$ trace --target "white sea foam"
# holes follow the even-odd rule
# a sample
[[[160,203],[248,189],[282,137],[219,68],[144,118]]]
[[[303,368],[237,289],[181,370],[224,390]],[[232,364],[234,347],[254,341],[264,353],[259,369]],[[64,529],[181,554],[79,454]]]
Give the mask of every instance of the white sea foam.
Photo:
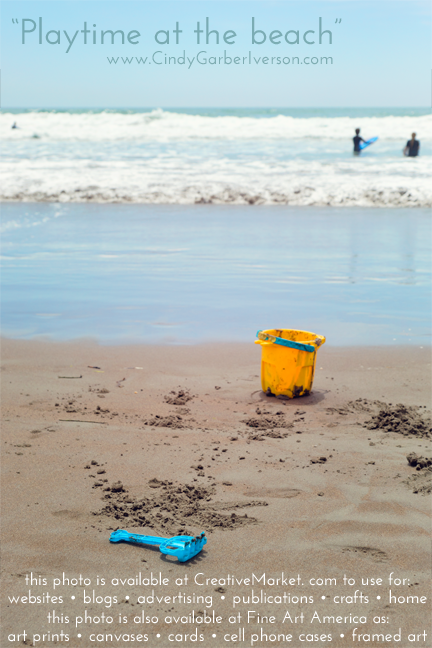
[[[432,206],[430,136],[432,119],[430,115],[372,117],[294,117],[283,115],[271,117],[193,115],[156,110],[148,112],[123,113],[106,111],[97,113],[52,112],[0,113],[0,132],[3,139],[3,153],[0,165],[2,181],[0,196],[2,200],[65,202],[221,203],[248,204],[399,206]],[[379,141],[358,157],[352,157],[352,138],[355,127],[361,127],[364,136],[379,135]],[[421,156],[414,159],[403,158],[401,150],[413,130],[421,134]],[[14,120],[18,122],[19,129],[10,129]]]
[[[180,167],[169,168],[168,164],[127,164],[123,162],[108,162],[95,168],[85,160],[44,164],[42,169],[28,161],[21,161],[10,164],[2,173],[3,180],[2,199],[10,200],[68,202],[72,201],[169,203],[223,203],[242,204],[283,203],[297,205],[329,205],[398,206],[409,205],[428,206],[432,204],[430,182],[431,164],[423,165],[420,174],[418,168],[401,168],[415,165],[418,160],[405,160],[392,164],[371,164],[359,174],[355,161],[329,166],[321,162],[301,163],[292,161],[273,165],[242,164],[225,162],[216,171],[211,163],[202,162],[198,175],[194,164],[183,163]]]

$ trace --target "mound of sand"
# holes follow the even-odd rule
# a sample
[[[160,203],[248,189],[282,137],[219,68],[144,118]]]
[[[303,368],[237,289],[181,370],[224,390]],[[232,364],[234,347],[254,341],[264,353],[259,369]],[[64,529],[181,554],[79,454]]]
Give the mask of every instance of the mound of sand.
[[[282,431],[284,430],[293,428],[293,423],[287,421],[284,412],[280,411],[273,413],[263,410],[258,407],[257,406],[256,411],[257,416],[244,419],[242,422],[247,426],[254,429],[254,432],[250,434],[248,438],[254,440],[259,440],[266,436],[274,438],[285,438],[289,433]]]
[[[369,420],[364,423],[364,427],[370,430],[378,430],[384,432],[394,432],[406,436],[431,437],[431,418],[425,417],[421,407],[407,406],[400,404],[394,406],[387,405],[380,409],[380,411]]]
[[[189,391],[182,389],[178,391],[171,391],[168,395],[164,397],[165,402],[169,404],[183,406],[188,402],[194,397]]]
[[[413,452],[407,455],[407,460],[410,466],[415,467],[417,471],[427,468],[432,465],[432,458],[428,458],[420,456]]]
[[[210,532],[215,528],[224,529],[234,529],[247,524],[256,524],[258,520],[247,515],[239,515],[234,512],[230,514],[223,514],[218,511],[252,506],[267,505],[267,502],[212,502],[212,497],[215,492],[215,488],[175,483],[171,481],[163,481],[153,478],[148,484],[152,491],[140,498],[130,495],[120,482],[104,488],[105,494],[103,498],[106,503],[102,510],[93,514],[97,516],[103,516],[116,520],[129,528],[138,527],[150,527],[157,532],[161,532],[171,535],[181,534],[194,535],[195,531],[188,530],[186,526]]]
[[[164,427],[168,428],[181,429],[185,427],[182,417],[179,415],[173,415],[163,416],[157,415],[145,421],[144,420],[144,425],[152,426],[157,427]]]

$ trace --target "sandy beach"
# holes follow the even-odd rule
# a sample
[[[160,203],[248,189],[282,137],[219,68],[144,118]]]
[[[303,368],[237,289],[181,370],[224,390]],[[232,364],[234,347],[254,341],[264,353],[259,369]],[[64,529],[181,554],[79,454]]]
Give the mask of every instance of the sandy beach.
[[[265,396],[260,387],[260,349],[251,343],[184,346],[103,346],[87,341],[60,343],[4,339],[2,343],[2,391],[3,395],[2,532],[3,628],[2,647],[21,645],[41,646],[152,645],[254,646],[315,644],[365,645],[351,633],[387,633],[386,646],[430,645],[428,586],[430,554],[430,503],[431,471],[425,458],[430,458],[430,347],[323,347],[319,351],[312,395],[288,401]],[[167,537],[206,531],[208,542],[199,556],[184,564],[161,554],[157,548],[109,543],[110,533],[116,528]],[[317,620],[316,614],[344,617],[331,623]],[[258,614],[276,619],[259,623]]]

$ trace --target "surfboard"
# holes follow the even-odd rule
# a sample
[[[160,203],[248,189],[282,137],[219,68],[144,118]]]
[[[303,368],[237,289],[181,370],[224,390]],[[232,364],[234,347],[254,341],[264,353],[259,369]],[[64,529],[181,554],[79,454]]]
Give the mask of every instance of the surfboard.
[[[361,142],[359,146],[360,150],[362,150],[371,144],[378,140],[378,136],[371,138],[368,140],[364,142]]]

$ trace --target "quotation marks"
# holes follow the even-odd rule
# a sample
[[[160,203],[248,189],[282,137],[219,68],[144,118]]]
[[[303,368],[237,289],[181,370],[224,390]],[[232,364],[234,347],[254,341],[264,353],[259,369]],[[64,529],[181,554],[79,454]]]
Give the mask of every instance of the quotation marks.
[[[340,24],[342,20],[341,18],[337,18],[335,21],[335,23]]]
[[[12,18],[13,25],[14,24],[19,24],[19,19],[14,19]]]

